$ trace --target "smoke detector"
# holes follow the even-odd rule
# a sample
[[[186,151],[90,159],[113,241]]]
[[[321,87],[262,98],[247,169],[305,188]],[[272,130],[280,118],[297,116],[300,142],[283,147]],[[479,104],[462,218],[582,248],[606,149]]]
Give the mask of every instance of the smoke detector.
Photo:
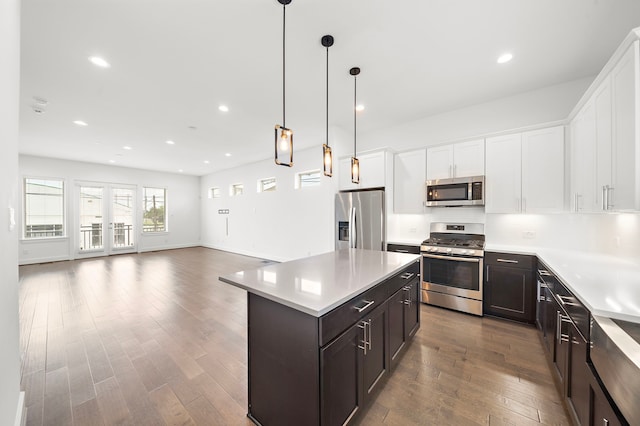
[[[31,106],[34,112],[38,114],[42,114],[42,113],[46,112],[46,108],[49,102],[45,99],[40,97],[35,96],[31,99],[33,99],[33,103]]]

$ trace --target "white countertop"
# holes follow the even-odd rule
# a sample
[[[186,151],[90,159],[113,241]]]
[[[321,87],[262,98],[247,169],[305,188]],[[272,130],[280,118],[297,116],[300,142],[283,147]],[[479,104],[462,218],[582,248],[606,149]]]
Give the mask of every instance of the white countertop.
[[[405,267],[419,259],[420,255],[355,249],[345,249],[287,262],[265,266],[257,269],[242,271],[220,277],[220,280],[255,294],[314,316],[319,317],[388,278]]]
[[[590,311],[594,315],[640,323],[640,262],[609,256],[575,251],[544,248],[537,248],[487,244],[485,251],[495,251],[537,255],[562,281]]]

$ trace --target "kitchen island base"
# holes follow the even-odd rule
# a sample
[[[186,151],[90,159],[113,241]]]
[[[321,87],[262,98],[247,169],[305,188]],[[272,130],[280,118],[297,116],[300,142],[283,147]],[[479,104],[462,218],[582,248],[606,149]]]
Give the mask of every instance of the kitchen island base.
[[[357,418],[380,388],[405,351],[409,341],[419,328],[419,263],[415,261],[389,278],[320,317],[314,316],[248,291],[248,418],[258,425],[340,425],[350,423]]]

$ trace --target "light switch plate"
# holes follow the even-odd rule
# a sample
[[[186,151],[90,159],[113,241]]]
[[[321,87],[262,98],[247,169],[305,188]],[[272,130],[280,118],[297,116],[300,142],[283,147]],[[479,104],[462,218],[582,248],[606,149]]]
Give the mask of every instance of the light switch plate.
[[[13,231],[15,228],[16,223],[15,220],[15,210],[13,207],[9,207],[9,231]]]

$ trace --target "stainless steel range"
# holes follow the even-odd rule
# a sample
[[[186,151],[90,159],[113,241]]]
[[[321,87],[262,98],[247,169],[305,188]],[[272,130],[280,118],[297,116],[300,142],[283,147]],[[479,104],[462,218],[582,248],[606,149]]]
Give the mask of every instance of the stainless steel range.
[[[430,237],[421,244],[422,293],[422,302],[482,316],[483,284],[483,263],[485,239],[484,232],[484,225],[475,223],[431,223],[430,230]]]

